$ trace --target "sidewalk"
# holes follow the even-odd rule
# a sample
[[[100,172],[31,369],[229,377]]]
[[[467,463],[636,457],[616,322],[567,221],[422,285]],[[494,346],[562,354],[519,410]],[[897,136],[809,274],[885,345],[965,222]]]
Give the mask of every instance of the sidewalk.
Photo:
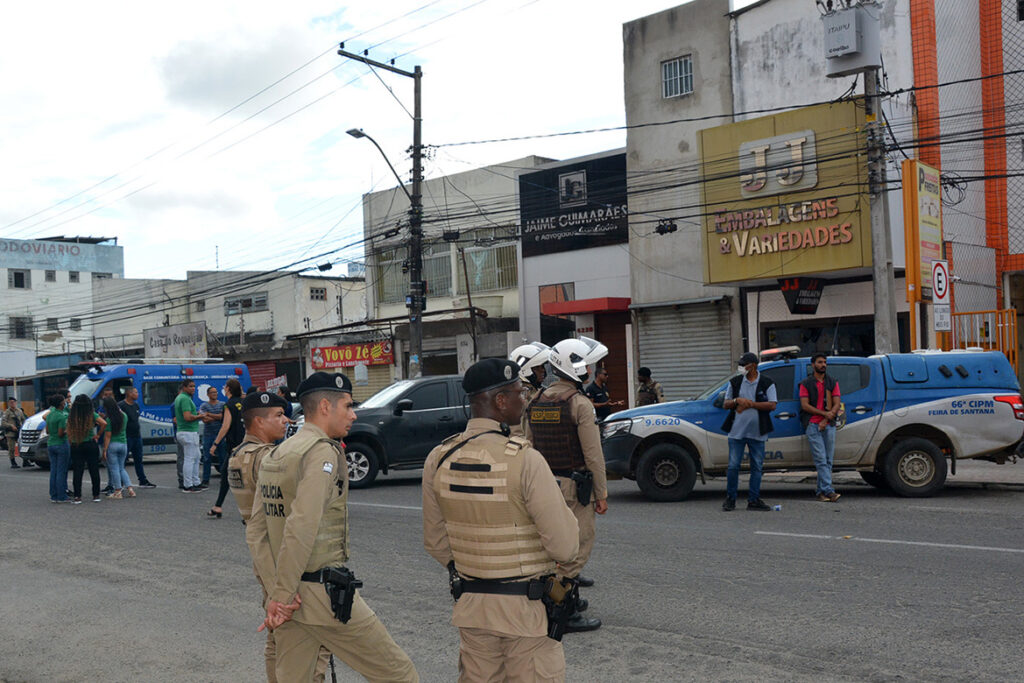
[[[956,465],[956,474],[948,473],[945,486],[952,487],[984,488],[993,487],[1024,490],[1024,460],[1013,463],[1008,462],[1002,465],[982,460],[957,460]],[[795,471],[765,472],[764,479],[792,483],[814,483],[816,479],[815,472],[808,470]],[[867,485],[857,471],[841,471],[833,473],[833,482],[838,485]]]

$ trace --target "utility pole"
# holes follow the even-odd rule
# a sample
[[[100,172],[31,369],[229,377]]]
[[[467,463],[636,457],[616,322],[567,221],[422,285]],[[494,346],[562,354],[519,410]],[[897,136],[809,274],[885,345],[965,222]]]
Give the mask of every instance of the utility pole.
[[[401,188],[407,194],[410,201],[409,218],[410,225],[409,258],[410,285],[407,306],[409,310],[409,378],[421,377],[421,361],[423,330],[422,325],[422,313],[425,302],[425,290],[422,278],[422,183],[423,177],[422,148],[421,82],[422,76],[421,67],[417,65],[411,73],[391,65],[369,59],[366,53],[362,55],[345,51],[342,42],[337,54],[390,72],[411,78],[414,82],[413,139],[411,150],[412,162],[412,184],[411,193],[406,191],[400,177],[395,173]],[[390,166],[390,162],[375,141],[367,135],[361,134],[375,144]]]
[[[895,285],[886,170],[885,145],[878,119],[880,104],[878,93],[878,70],[864,71],[865,87],[865,109],[867,124],[868,170],[872,247],[873,287],[873,298],[875,317],[875,354],[899,352],[897,318],[895,304]]]

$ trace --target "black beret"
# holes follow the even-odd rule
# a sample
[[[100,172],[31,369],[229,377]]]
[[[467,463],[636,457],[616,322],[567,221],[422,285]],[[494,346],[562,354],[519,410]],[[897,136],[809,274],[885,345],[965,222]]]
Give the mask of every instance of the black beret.
[[[297,396],[301,397],[305,394],[316,391],[336,391],[352,394],[352,385],[349,379],[346,375],[339,373],[330,373],[322,371],[314,373],[301,382],[297,389]]]
[[[466,371],[462,381],[463,388],[468,395],[473,395],[513,383],[518,380],[519,367],[515,362],[504,359],[492,358],[478,361]]]
[[[280,407],[284,409],[289,405],[284,399],[275,393],[259,391],[246,395],[242,402],[242,412],[254,409]]]

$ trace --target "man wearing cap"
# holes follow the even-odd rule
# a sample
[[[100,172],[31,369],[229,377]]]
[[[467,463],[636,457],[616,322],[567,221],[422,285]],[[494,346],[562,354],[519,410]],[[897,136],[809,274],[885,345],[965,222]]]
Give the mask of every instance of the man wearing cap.
[[[348,558],[348,528],[347,507],[348,477],[346,460],[337,440],[345,437],[356,418],[351,394],[352,385],[345,375],[317,371],[297,387],[306,422],[301,430],[264,456],[259,468],[256,492],[246,535],[260,581],[268,593],[264,626],[274,630],[277,680],[286,681],[310,681],[314,675],[318,650],[321,645],[370,681],[419,681],[414,665],[358,593],[344,590],[358,584],[349,576],[347,584],[331,583],[349,572],[342,566]],[[340,590],[329,596],[327,583]]]
[[[19,454],[18,438],[21,426],[27,418],[19,406],[17,398],[8,396],[6,403],[7,405],[0,419],[4,432],[6,440],[11,469],[16,469],[20,467],[17,463],[16,458]],[[28,464],[23,457],[23,464]]]
[[[422,494],[424,545],[429,554],[449,569],[462,591],[453,607],[452,622],[460,631],[459,681],[564,681],[565,661],[561,642],[548,637],[547,613],[538,593],[532,600],[529,591],[530,580],[556,573],[556,562],[570,562],[578,553],[578,525],[542,455],[523,438],[511,435],[510,425],[518,424],[525,405],[525,390],[518,375],[520,366],[510,360],[488,359],[476,363],[464,374],[463,387],[471,401],[472,416],[465,432],[448,438],[428,455],[424,468]]]
[[[722,506],[723,511],[731,511],[735,509],[738,486],[739,470],[746,448],[750,463],[750,475],[747,510],[767,511],[771,509],[760,497],[760,489],[766,440],[773,429],[770,414],[776,407],[777,395],[775,386],[771,379],[758,372],[758,356],[746,351],[737,362],[746,372],[732,378],[727,386],[723,407],[730,411],[721,429],[728,434],[729,456],[727,471],[727,497]]]
[[[274,448],[274,442],[283,437],[288,424],[284,409],[285,401],[280,396],[266,392],[248,395],[242,402],[241,416],[245,424],[245,436],[242,442],[231,455],[225,476],[229,482],[244,525],[250,520],[259,467],[264,456]],[[276,650],[273,632],[268,632],[265,650],[265,660],[268,683],[276,683]],[[331,653],[321,646],[319,654],[314,680],[320,682],[324,680]],[[220,519],[221,511],[215,507],[207,515]],[[261,581],[264,604],[267,598],[267,592]]]

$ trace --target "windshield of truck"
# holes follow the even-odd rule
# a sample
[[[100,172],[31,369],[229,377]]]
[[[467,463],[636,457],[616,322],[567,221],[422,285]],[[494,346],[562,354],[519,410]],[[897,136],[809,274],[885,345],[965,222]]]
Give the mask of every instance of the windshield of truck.
[[[377,408],[387,406],[395,398],[407,389],[413,382],[409,380],[401,380],[378,392],[359,405],[358,408]]]
[[[68,389],[72,396],[72,400],[79,394],[84,394],[91,399],[96,393],[103,383],[103,378],[97,378],[84,373],[78,377]]]
[[[707,389],[706,389],[691,400],[707,400],[713,398],[717,390],[723,389],[723,387],[728,380],[740,373],[738,372],[733,372],[710,385]]]

